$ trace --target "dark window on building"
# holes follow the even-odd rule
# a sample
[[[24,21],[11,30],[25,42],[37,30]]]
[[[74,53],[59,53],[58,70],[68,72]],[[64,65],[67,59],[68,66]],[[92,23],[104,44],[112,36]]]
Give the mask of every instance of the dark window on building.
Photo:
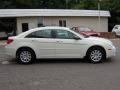
[[[43,17],[41,16],[39,17],[38,18],[38,27],[43,27],[44,26],[43,21]]]
[[[39,26],[37,27],[41,27],[45,26],[41,23],[37,25]]]
[[[66,20],[59,20],[59,26],[67,27],[66,26]]]
[[[66,27],[66,20],[63,20],[63,26]]]
[[[59,20],[59,26],[62,26],[62,20]]]
[[[28,30],[28,23],[22,23],[22,32],[24,32]]]

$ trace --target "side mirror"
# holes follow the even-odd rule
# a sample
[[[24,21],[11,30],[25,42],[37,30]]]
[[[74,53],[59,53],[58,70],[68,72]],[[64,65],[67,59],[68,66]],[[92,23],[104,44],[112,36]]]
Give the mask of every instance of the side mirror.
[[[80,40],[81,39],[77,36],[74,36],[75,41],[76,40]]]

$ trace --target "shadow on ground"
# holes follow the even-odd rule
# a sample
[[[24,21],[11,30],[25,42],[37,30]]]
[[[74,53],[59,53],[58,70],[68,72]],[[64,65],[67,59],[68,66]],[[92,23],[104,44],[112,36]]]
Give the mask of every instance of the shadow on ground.
[[[67,64],[71,63],[76,64],[80,63],[81,64],[94,64],[89,61],[84,59],[39,59],[34,62],[32,63],[35,64]],[[115,62],[114,61],[111,57],[110,59],[104,60],[104,61],[100,63],[95,63],[98,64],[102,64]],[[16,59],[12,59],[8,61],[12,64],[20,64],[18,63],[17,63]]]

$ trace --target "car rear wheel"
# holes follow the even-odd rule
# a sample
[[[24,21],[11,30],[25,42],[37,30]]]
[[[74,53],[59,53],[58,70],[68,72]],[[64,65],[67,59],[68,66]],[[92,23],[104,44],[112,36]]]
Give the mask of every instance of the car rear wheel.
[[[17,53],[16,56],[19,63],[24,64],[31,64],[35,58],[35,55],[33,51],[32,50],[23,48],[24,49],[20,49]]]
[[[89,61],[93,63],[98,63],[103,61],[104,59],[105,61],[105,57],[106,57],[104,49],[103,49],[99,47],[94,47],[90,49],[89,49],[86,56]]]

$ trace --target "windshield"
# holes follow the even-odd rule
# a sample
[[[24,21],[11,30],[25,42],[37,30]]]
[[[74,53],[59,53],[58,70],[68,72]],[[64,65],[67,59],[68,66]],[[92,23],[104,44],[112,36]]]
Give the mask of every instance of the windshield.
[[[89,36],[85,34],[79,32],[75,30],[71,30],[77,33],[84,38],[88,38]]]

